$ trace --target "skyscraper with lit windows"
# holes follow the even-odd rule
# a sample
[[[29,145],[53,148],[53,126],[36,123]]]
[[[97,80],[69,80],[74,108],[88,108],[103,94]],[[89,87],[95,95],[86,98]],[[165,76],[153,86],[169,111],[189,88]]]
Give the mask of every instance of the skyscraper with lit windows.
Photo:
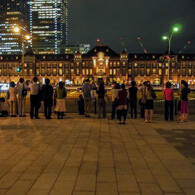
[[[32,46],[34,53],[41,54],[59,54],[60,52],[60,48],[63,47],[67,44],[68,40],[68,4],[67,0],[31,0],[29,1],[30,9],[30,31],[32,39]]]
[[[22,34],[24,34],[24,32],[28,31],[28,15],[29,15],[28,11],[27,0],[0,0],[0,54],[21,54],[22,52]],[[21,30],[17,33],[13,32],[13,28],[17,26],[19,26]]]

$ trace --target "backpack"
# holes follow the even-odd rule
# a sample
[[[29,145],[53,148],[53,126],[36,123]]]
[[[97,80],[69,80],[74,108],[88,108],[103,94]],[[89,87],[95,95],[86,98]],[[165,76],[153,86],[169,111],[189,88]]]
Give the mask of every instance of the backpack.
[[[23,83],[22,95],[24,98],[27,94],[27,89],[24,88],[24,84]]]
[[[156,94],[154,90],[152,88],[151,93],[151,95],[153,99],[156,99]]]

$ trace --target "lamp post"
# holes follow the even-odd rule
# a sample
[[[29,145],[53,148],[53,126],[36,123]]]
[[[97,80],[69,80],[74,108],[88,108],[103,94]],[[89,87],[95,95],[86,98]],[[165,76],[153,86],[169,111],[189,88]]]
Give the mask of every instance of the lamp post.
[[[180,30],[179,26],[174,26],[172,30],[172,32],[170,36],[169,37],[167,36],[163,36],[162,39],[164,40],[168,40],[169,45],[168,50],[168,72],[167,79],[169,82],[170,78],[170,68],[171,56],[170,58],[171,50],[171,44],[172,38],[174,34],[175,33],[179,31]]]
[[[22,65],[23,71],[24,69],[24,41],[26,40],[30,40],[31,37],[29,35],[25,35],[22,33],[21,32],[22,38]],[[20,33],[21,31],[22,30],[18,27],[16,27],[12,30],[16,33]],[[17,71],[20,72],[21,70],[20,66],[19,68],[18,66]],[[24,75],[24,71],[23,72],[23,77]]]

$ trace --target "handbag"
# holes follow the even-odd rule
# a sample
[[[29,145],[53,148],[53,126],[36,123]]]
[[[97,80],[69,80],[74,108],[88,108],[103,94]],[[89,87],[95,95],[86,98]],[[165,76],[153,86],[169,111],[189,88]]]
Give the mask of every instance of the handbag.
[[[27,89],[24,88],[24,84],[23,83],[22,96],[25,97],[26,97],[27,93]]]
[[[151,93],[151,95],[153,99],[156,99],[156,94],[154,90],[152,88]]]
[[[119,99],[117,98],[115,98],[113,102],[113,103],[115,106],[116,108],[119,104]]]

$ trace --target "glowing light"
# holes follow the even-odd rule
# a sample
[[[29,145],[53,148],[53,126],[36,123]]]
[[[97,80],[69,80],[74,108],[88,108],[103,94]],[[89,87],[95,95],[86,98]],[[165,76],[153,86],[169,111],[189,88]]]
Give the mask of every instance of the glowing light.
[[[167,36],[163,36],[162,38],[163,40],[167,40],[169,38]]]
[[[26,35],[25,38],[26,40],[30,40],[31,37],[28,35]]]
[[[19,27],[15,27],[13,30],[15,31],[13,32],[19,33],[20,32],[20,28]]]

